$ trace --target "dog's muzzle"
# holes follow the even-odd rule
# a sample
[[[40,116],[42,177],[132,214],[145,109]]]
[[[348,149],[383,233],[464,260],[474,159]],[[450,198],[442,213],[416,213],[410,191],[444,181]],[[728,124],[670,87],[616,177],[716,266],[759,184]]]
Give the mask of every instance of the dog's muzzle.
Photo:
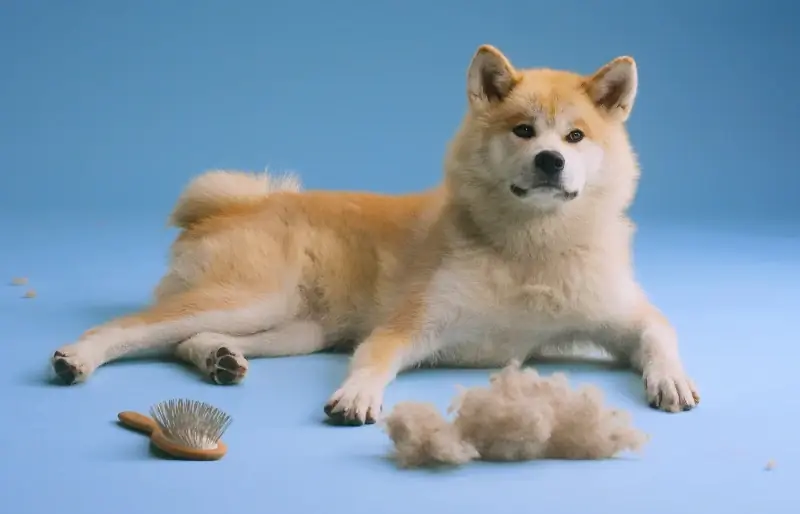
[[[566,201],[572,200],[577,197],[578,192],[569,191],[565,190],[560,184],[546,183],[539,184],[531,187],[522,187],[512,183],[510,186],[510,190],[517,198],[525,198],[536,192],[550,192],[556,196]]]
[[[512,183],[510,187],[511,192],[516,196],[520,198],[524,198],[537,191],[544,192],[550,192],[556,196],[566,201],[574,199],[578,193],[565,190],[562,184],[562,173],[565,167],[566,162],[564,156],[559,152],[551,150],[545,150],[536,154],[533,160],[533,170],[529,177],[531,183],[523,185],[516,183]]]

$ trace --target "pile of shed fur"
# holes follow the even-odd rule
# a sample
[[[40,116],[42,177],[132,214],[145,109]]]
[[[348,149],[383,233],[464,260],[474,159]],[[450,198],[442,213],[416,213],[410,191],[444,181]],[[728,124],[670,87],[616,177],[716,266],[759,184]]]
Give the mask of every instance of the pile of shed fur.
[[[499,461],[517,461],[539,459],[608,459],[625,450],[637,451],[648,441],[648,435],[632,426],[630,413],[605,407],[602,391],[592,385],[574,389],[570,387],[566,375],[558,373],[546,378],[531,368],[523,369],[518,362],[514,362],[491,377],[488,387],[475,387],[462,390],[447,412],[456,414],[450,423],[432,404],[405,402],[397,404],[384,421],[386,431],[395,445],[394,456],[399,466],[406,468],[465,464],[472,460]]]

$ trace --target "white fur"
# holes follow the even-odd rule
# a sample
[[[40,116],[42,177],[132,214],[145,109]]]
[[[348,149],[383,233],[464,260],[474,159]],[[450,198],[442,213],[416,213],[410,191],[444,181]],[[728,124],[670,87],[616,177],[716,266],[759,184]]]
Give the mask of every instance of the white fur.
[[[249,366],[246,356],[255,357],[271,357],[311,353],[321,350],[324,346],[324,334],[319,324],[311,321],[297,321],[252,334],[235,336],[224,333],[201,332],[178,344],[175,350],[176,357],[192,364],[216,380],[215,373],[220,369],[232,370],[220,360],[228,354],[236,361],[236,365],[241,369],[232,383],[241,382]],[[220,356],[220,349],[225,349],[224,353]]]
[[[76,377],[77,381],[82,381],[101,365],[126,355],[149,351],[173,351],[176,344],[189,338],[204,333],[234,334],[243,336],[270,329],[287,317],[287,313],[295,308],[286,297],[276,295],[256,301],[245,307],[237,309],[205,311],[164,322],[139,324],[126,326],[111,322],[88,333],[77,342],[60,347],[57,352],[72,366],[77,370]],[[188,348],[183,352],[188,354]]]
[[[603,165],[605,153],[601,145],[587,138],[577,143],[567,143],[563,136],[575,128],[576,113],[572,109],[562,113],[550,124],[542,113],[535,114],[529,121],[536,128],[536,137],[529,140],[521,140],[512,133],[493,138],[489,144],[489,164],[492,170],[506,170],[510,177],[509,182],[525,187],[529,186],[534,169],[534,160],[536,155],[544,151],[554,151],[560,153],[565,158],[565,167],[561,174],[562,185],[567,192],[581,194],[588,183],[596,181]],[[562,204],[553,191],[534,191],[524,200],[544,210],[551,211]]]

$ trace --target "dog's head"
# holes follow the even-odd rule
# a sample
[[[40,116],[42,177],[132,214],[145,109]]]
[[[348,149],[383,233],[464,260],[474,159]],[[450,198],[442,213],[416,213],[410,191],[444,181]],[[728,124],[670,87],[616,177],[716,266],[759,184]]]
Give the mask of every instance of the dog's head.
[[[624,125],[631,111],[637,93],[637,68],[631,57],[616,58],[589,76],[549,69],[517,70],[497,48],[486,45],[479,48],[469,67],[467,81],[469,108],[466,118],[452,145],[448,172],[458,187],[471,196],[481,192],[490,194],[494,200],[513,203],[523,208],[549,212],[580,201],[588,192],[632,188],[635,181],[636,168]]]

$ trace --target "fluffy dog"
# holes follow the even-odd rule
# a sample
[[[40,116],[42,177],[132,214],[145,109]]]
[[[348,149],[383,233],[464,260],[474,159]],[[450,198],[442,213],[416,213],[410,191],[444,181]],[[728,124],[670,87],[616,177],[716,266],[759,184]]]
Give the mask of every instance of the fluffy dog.
[[[343,192],[301,192],[295,179],[213,171],[194,180],[179,200],[171,220],[183,230],[173,247],[170,270],[156,290],[155,303],[142,312],[118,319],[86,332],[78,342],[62,347],[53,355],[54,372],[68,384],[85,380],[96,367],[138,349],[171,349],[222,384],[239,382],[247,370],[247,357],[295,355],[318,351],[344,340],[356,342],[349,375],[324,408],[334,422],[355,425],[375,423],[381,411],[384,390],[400,371],[420,364],[500,367],[514,360],[524,361],[546,349],[589,340],[642,373],[649,405],[670,412],[690,410],[700,399],[680,360],[676,332],[635,280],[631,257],[633,225],[625,214],[634,197],[639,171],[625,125],[637,93],[637,69],[632,57],[618,57],[589,76],[549,69],[516,69],[500,51],[488,45],[478,48],[467,71],[468,108],[447,150],[443,184],[420,194],[401,196]]]

